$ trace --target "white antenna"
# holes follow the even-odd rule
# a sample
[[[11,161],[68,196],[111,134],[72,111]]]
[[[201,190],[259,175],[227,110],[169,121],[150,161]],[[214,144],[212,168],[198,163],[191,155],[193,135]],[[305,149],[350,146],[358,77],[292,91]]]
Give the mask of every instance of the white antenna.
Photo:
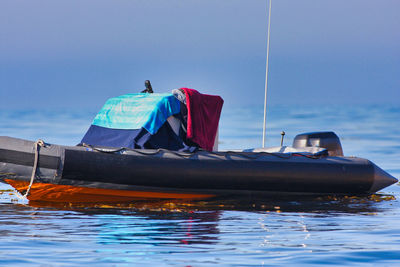
[[[263,133],[262,146],[264,149],[265,145],[266,125],[266,114],[267,102],[267,98],[268,78],[268,72],[269,56],[270,36],[270,30],[271,18],[271,14],[272,0],[269,0],[269,7],[268,12],[269,10],[268,21],[268,25],[267,42],[267,46],[266,65],[266,72],[265,89],[264,108],[264,114],[263,129]]]

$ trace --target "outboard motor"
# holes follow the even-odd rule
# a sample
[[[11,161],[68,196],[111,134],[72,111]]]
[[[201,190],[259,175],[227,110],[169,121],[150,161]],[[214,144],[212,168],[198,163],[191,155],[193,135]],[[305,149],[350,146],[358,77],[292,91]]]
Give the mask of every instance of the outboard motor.
[[[295,137],[292,145],[294,148],[309,147],[318,147],[327,148],[329,156],[343,156],[343,152],[342,148],[341,143],[337,135],[333,132],[312,132],[310,133],[306,133],[300,134]]]

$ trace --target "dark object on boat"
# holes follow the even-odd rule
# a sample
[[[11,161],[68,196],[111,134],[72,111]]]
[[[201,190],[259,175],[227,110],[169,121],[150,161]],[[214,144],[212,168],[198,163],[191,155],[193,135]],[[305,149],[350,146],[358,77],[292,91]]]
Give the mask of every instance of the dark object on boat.
[[[35,142],[8,137],[0,137],[0,179],[16,188],[19,192],[24,193],[30,188],[28,200],[68,202],[112,202],[129,201],[140,198],[173,199],[193,199],[227,195],[316,194],[368,194],[373,193],[398,181],[370,161],[363,158],[327,156],[326,154],[253,152],[210,152],[201,150],[193,153],[186,153],[161,149],[155,150],[147,149],[105,148],[95,147],[63,146],[47,144],[40,148],[37,164],[37,169],[33,170],[35,159]],[[35,175],[32,187],[29,186],[32,170]]]
[[[322,147],[327,149],[330,156],[343,156],[343,152],[342,147],[340,141],[338,137],[335,133],[330,131],[331,132],[317,132],[305,133],[297,135],[294,139],[293,143],[293,147],[297,148],[304,147]]]
[[[151,85],[150,80],[146,80],[145,83],[145,87],[146,89],[140,92],[143,93],[154,93]]]

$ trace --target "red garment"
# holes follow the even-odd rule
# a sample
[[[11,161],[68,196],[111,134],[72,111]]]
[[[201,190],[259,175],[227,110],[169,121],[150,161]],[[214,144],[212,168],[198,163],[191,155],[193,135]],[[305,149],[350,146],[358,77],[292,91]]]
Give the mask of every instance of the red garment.
[[[180,88],[185,91],[186,99],[186,105],[188,110],[187,127],[187,138],[196,143],[202,148],[209,151],[212,151],[218,128],[218,125],[224,100],[219,96],[202,94],[193,89],[185,88]]]

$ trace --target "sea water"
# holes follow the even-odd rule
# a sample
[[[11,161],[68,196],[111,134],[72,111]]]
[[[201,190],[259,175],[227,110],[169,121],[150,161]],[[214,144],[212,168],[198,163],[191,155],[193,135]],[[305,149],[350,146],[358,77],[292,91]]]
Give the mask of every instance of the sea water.
[[[338,197],[332,196],[283,199],[277,197],[270,199],[224,199],[194,202],[148,201],[116,205],[77,206],[32,204],[20,199],[10,187],[1,183],[0,206],[0,266],[76,266],[90,264],[101,266],[131,266],[149,263],[155,266],[211,266],[217,264],[221,266],[327,265],[400,266],[400,184],[391,185],[378,194],[367,197],[347,196]],[[400,106],[365,106],[277,106],[268,108],[267,121],[267,146],[280,146],[281,131],[285,131],[284,145],[291,145],[294,135],[304,132],[333,130],[340,137],[345,155],[357,156],[369,159],[395,177],[400,178]],[[78,143],[93,119],[96,111],[86,110],[0,110],[0,134],[33,140],[40,138],[49,143],[73,145]],[[263,107],[228,108],[223,111],[219,131],[220,149],[252,148],[261,146]]]

